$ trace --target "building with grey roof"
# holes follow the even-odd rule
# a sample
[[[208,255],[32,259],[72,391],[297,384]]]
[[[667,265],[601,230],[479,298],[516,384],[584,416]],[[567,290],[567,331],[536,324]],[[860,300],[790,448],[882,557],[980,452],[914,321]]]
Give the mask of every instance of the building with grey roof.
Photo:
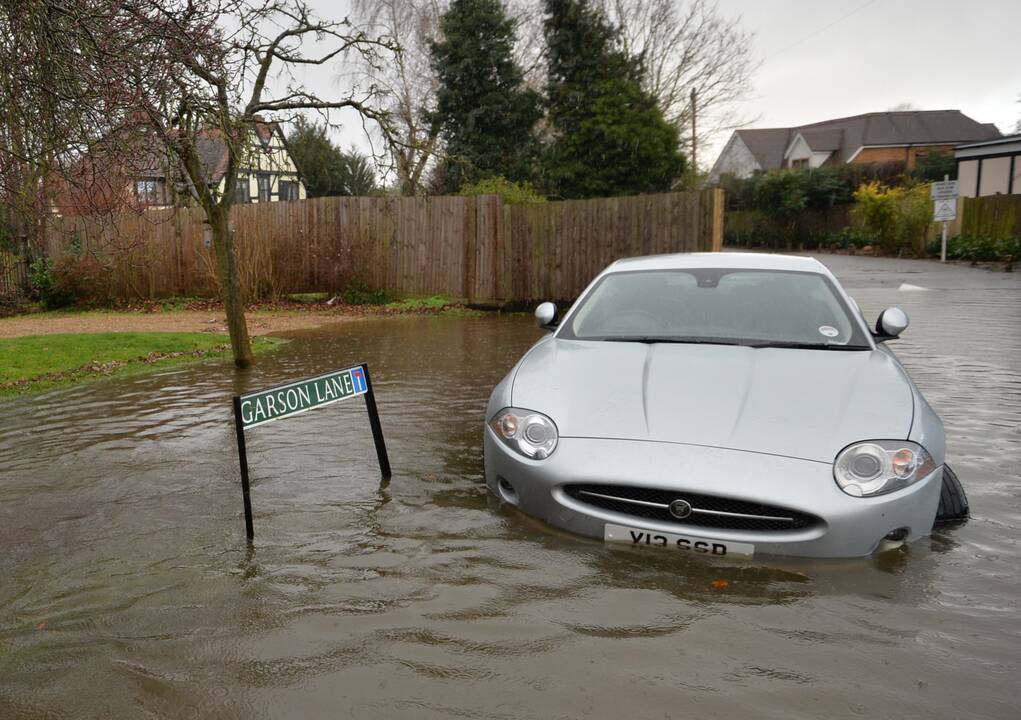
[[[709,181],[714,183],[727,174],[744,179],[759,169],[765,171],[787,168],[812,168],[850,163],[866,164],[870,163],[903,162],[907,168],[912,168],[920,157],[935,150],[953,151],[954,146],[962,143],[992,140],[1002,136],[992,123],[981,123],[956,110],[896,111],[871,113],[788,128],[742,129],[733,133],[710,172]]]

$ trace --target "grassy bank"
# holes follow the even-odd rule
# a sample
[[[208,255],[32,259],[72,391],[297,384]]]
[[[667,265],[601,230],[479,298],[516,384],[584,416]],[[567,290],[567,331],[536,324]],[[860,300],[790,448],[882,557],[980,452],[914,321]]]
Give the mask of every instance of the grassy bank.
[[[0,339],[0,397],[41,391],[60,385],[75,383],[95,378],[134,373],[153,368],[218,356],[230,357],[229,339],[225,336],[205,333],[161,332],[54,334]],[[256,352],[265,351],[285,341],[274,338],[255,338],[252,345]]]

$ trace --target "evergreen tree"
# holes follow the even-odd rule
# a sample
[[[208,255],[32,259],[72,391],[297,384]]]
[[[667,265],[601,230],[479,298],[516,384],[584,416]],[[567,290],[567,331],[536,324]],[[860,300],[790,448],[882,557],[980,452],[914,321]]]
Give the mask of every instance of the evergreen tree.
[[[544,159],[544,178],[550,192],[567,198],[619,195],[666,191],[685,168],[685,160],[678,150],[678,130],[667,123],[654,98],[640,88],[642,73],[640,59],[629,57],[620,45],[618,32],[588,0],[545,0],[545,32],[548,62],[548,102],[553,141]]]
[[[344,152],[330,140],[325,125],[315,124],[300,116],[296,120],[294,128],[288,137],[288,147],[300,172],[310,197],[345,196],[364,196],[374,191],[376,184],[375,173],[370,159],[353,149]]]
[[[509,18],[501,0],[454,0],[441,20],[442,40],[430,45],[433,68],[439,81],[434,121],[438,123],[447,153],[443,190],[454,193],[464,185],[488,177],[500,176],[514,182],[528,181],[534,176],[538,148],[533,128],[541,115],[539,94],[524,86],[522,72],[514,60],[515,22]]]

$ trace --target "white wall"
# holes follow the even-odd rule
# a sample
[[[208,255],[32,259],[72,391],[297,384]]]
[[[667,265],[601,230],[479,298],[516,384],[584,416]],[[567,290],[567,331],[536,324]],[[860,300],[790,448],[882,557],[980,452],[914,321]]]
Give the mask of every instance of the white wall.
[[[747,178],[756,170],[761,169],[761,165],[735,131],[712,168],[708,178],[709,183],[717,183],[722,175],[729,174],[739,178]]]
[[[959,196],[966,197],[975,197],[976,193],[976,186],[979,160],[962,160],[958,166],[958,182]]]
[[[264,145],[253,131],[251,138],[251,143],[244,159],[240,164],[238,175],[238,185],[242,186],[247,183],[250,202],[259,202],[258,183],[258,174],[269,173],[271,201],[278,201],[279,181],[298,182],[298,199],[307,199],[307,193],[304,183],[300,181],[297,169],[279,134],[274,132],[268,144]],[[222,193],[224,183],[221,183],[220,189]]]
[[[1010,157],[997,157],[982,159],[979,195],[983,196],[1007,193],[1009,185]]]
[[[832,152],[813,152],[803,137],[799,133],[786,153],[786,163],[788,168],[794,166],[796,160],[808,160],[808,168],[819,168],[830,156]]]

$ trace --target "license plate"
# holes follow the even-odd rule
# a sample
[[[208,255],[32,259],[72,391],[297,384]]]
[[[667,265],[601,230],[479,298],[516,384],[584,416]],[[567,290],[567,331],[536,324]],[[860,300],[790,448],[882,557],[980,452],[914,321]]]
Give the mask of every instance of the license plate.
[[[611,524],[605,524],[604,529],[604,541],[623,543],[638,546],[669,548],[721,557],[751,557],[754,553],[754,545],[706,538],[659,532]]]

